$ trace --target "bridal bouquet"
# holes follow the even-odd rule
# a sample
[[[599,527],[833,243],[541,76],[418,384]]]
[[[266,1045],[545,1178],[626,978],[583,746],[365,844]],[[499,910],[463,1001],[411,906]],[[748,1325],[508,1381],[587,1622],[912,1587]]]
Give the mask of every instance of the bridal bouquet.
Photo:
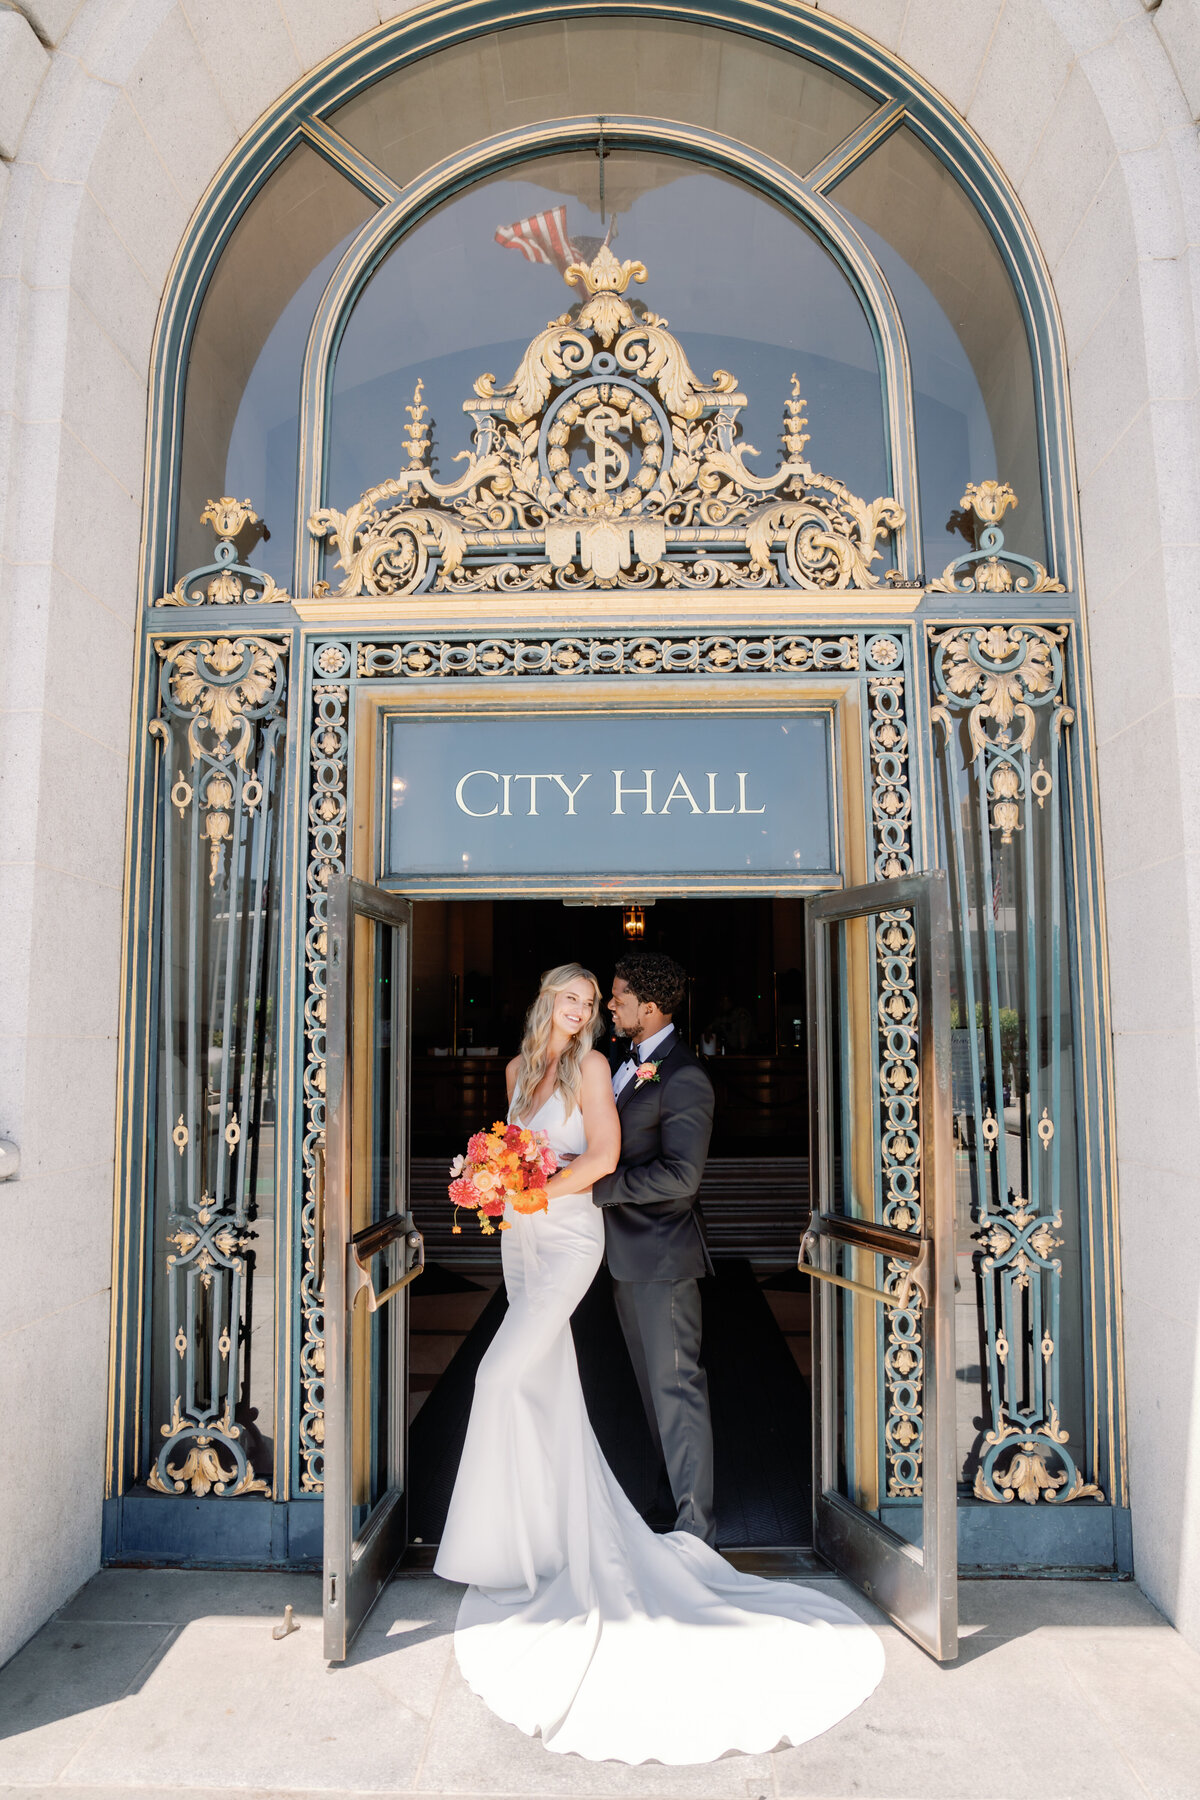
[[[456,1217],[459,1208],[468,1208],[478,1213],[482,1234],[491,1235],[495,1229],[490,1220],[501,1217],[510,1198],[516,1212],[530,1214],[547,1209],[546,1180],[557,1171],[557,1159],[550,1147],[547,1133],[497,1121],[488,1132],[476,1132],[468,1142],[466,1155],[456,1157],[450,1167],[449,1197],[455,1208],[454,1234],[462,1234]],[[502,1220],[498,1229],[508,1229],[508,1224]]]

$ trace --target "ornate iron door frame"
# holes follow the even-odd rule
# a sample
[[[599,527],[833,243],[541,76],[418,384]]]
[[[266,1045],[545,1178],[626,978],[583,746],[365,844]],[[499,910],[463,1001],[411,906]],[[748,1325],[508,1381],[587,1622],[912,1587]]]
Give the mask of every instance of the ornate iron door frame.
[[[939,1661],[957,1655],[957,1581],[954,1322],[955,1258],[949,1075],[949,914],[946,876],[939,871],[874,884],[808,901],[812,1223],[801,1245],[799,1264],[812,1278],[814,1370],[814,1546]],[[880,1363],[890,1390],[902,1355],[905,1370],[920,1372],[923,1464],[920,1543],[908,1542],[882,1521],[883,1478],[897,1407],[887,1419],[876,1373]],[[846,926],[861,922],[867,929],[858,957],[846,953]],[[894,1323],[886,1344],[878,1320],[888,1313]]]

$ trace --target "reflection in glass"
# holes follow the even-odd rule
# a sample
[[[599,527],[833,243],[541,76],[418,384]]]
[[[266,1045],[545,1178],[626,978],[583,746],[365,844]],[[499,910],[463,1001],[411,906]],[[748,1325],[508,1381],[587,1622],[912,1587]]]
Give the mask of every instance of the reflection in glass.
[[[299,396],[305,344],[319,297],[347,242],[373,212],[373,204],[312,150],[302,144],[285,159],[249,205],[226,246],[205,295],[190,350],[185,398],[175,576],[211,560],[212,535],[199,519],[207,500],[227,493],[250,499],[271,536],[258,544],[244,533],[238,548],[286,589],[291,586],[297,485]]]
[[[822,1285],[822,1354],[831,1356],[827,1392],[832,1407],[836,1449],[834,1492],[875,1519],[882,1518],[883,1431],[886,1413],[886,1398],[881,1377],[883,1310],[873,1299],[827,1283]],[[837,1245],[831,1248],[829,1266],[833,1273],[868,1286],[880,1287],[885,1273],[885,1257],[866,1250]]]
[[[692,161],[621,152],[606,158],[607,224],[600,219],[596,155],[583,153],[530,161],[513,173],[478,184],[425,218],[387,255],[355,306],[341,344],[334,377],[327,487],[330,504],[342,510],[387,474],[404,466],[405,409],[420,377],[434,423],[435,473],[447,482],[470,439],[462,405],[485,370],[507,381],[543,322],[580,303],[557,269],[494,241],[496,230],[561,205],[570,240],[591,255],[611,225],[616,254],[645,262],[650,278],[629,297],[671,320],[696,371],[730,370],[748,399],[741,421],[746,439],[760,451],[764,473],[777,465],[783,404],[795,371],[808,404],[811,461],[862,495],[888,491],[879,367],[871,328],[846,278],[813,236],[778,205]]]
[[[842,78],[780,48],[714,27],[644,17],[568,18],[477,37],[413,64],[383,79],[330,115],[329,123],[401,185],[467,144],[533,123],[569,117],[631,115],[682,122],[725,134],[804,175],[863,121],[879,102]],[[592,199],[596,170],[595,158],[576,197]]]
[[[281,775],[280,720],[264,729],[252,773],[193,760],[184,721],[165,721],[154,949],[157,1028],[152,1062],[157,1103],[153,1137],[151,1434],[143,1449],[143,1471],[160,1491],[173,1491],[177,1479],[198,1495],[222,1479],[227,1491],[267,1492],[273,1472],[275,1391],[275,1192],[278,1034],[279,857],[274,815]],[[211,1459],[204,1460],[189,1422],[205,1433]]]
[[[355,1235],[405,1209],[404,1143],[402,1117],[404,1070],[403,1021],[404,940],[400,928],[359,915],[355,919],[356,994],[369,997],[370,1019],[359,1023],[352,1054],[355,1058],[353,1137],[366,1153],[355,1156],[351,1176],[352,1230]],[[352,1537],[359,1538],[377,1506],[402,1486],[404,1449],[403,1408],[407,1296],[402,1294],[372,1313],[365,1292],[359,1296],[351,1321],[350,1376],[352,1395]],[[403,1239],[369,1259],[375,1293],[381,1293],[402,1273]]]
[[[881,266],[898,303],[912,362],[927,577],[938,576],[954,554],[974,545],[968,524],[959,525],[960,502],[967,483],[993,478],[1012,483],[1021,504],[1005,524],[1010,547],[1043,562],[1046,554],[1041,492],[1039,431],[1029,339],[1012,280],[995,242],[965,189],[909,129],[898,129],[832,191],[831,199],[851,217]]]
[[[995,1423],[998,1405],[1042,1420],[1057,1383],[1057,1412],[1075,1460],[1086,1464],[1082,1289],[1074,1030],[1068,960],[1074,929],[1069,910],[1069,843],[1063,840],[1062,781],[1043,807],[1027,798],[1009,843],[992,825],[965,719],[956,719],[941,759],[939,808],[954,896],[951,974],[952,1069],[959,1266],[973,1264],[977,1281],[963,1280],[958,1307],[958,1448],[964,1484],[976,1481],[984,1429]],[[985,1255],[1003,1265],[1017,1237],[1012,1223],[1026,1203],[1047,1220],[1048,1237],[1036,1241],[1062,1267],[1059,1275],[987,1274]],[[984,1288],[990,1281],[995,1312],[992,1353],[998,1340],[1004,1352],[994,1373],[1006,1384],[1003,1394],[990,1392],[988,1332],[982,1328]],[[1049,759],[1052,720],[1039,714],[1030,760]]]

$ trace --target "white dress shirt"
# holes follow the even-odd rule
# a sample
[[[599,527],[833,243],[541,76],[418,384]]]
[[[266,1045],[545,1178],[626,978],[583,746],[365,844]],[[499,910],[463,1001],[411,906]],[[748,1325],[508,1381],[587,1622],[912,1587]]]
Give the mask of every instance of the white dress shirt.
[[[619,1096],[634,1077],[638,1066],[652,1059],[654,1050],[661,1045],[674,1030],[673,1023],[637,1045],[631,1047],[627,1060],[620,1065],[613,1075],[613,1086],[614,1096]]]

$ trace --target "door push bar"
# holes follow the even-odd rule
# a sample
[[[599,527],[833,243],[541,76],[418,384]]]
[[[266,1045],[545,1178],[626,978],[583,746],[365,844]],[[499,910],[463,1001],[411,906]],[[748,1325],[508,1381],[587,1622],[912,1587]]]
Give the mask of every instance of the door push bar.
[[[909,1306],[910,1289],[916,1289],[923,1307],[929,1305],[929,1278],[932,1271],[932,1242],[924,1237],[905,1270],[895,1291],[890,1292],[823,1269],[805,1260],[806,1249],[815,1252],[819,1238],[835,1236],[813,1224],[802,1235],[798,1256],[798,1268],[814,1278],[874,1300],[890,1309],[903,1310]],[[909,1252],[889,1243],[860,1244],[852,1240],[840,1239],[847,1247],[874,1249],[883,1254],[909,1256]]]
[[[352,1310],[360,1292],[366,1291],[369,1312],[376,1312],[420,1275],[424,1271],[425,1255],[423,1236],[413,1228],[410,1216],[403,1214],[396,1214],[356,1234],[348,1246],[350,1254],[350,1290],[347,1297],[347,1310]],[[370,1272],[370,1260],[402,1236],[405,1241],[406,1251],[416,1253],[416,1263],[380,1293],[376,1291]]]

